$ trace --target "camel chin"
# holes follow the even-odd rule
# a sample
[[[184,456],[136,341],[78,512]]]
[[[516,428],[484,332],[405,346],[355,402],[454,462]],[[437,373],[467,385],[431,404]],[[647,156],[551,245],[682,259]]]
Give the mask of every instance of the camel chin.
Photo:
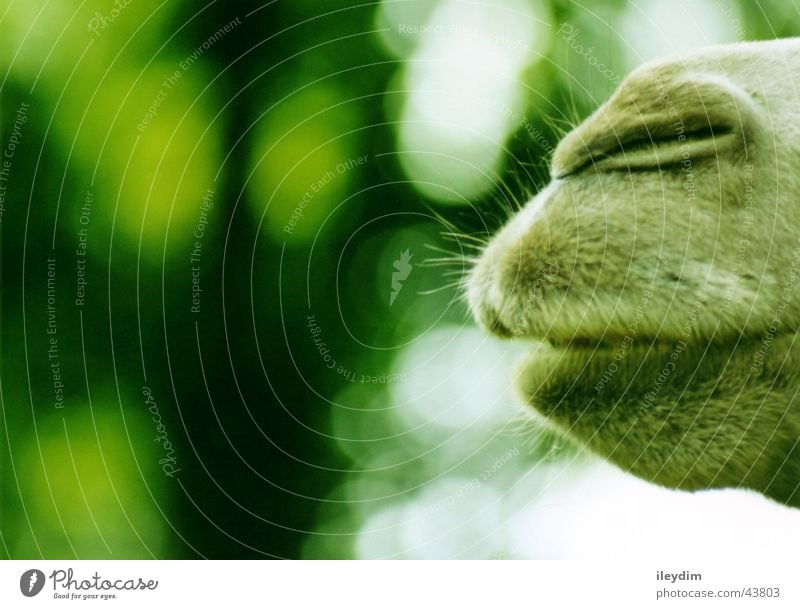
[[[793,334],[770,341],[741,341],[736,344],[645,341],[594,346],[554,346],[543,343],[535,344],[516,372],[517,387],[524,400],[551,425],[587,446],[590,450],[643,479],[671,488],[694,490],[713,488],[752,488],[779,502],[800,507],[800,453],[797,394],[800,389],[800,337]]]

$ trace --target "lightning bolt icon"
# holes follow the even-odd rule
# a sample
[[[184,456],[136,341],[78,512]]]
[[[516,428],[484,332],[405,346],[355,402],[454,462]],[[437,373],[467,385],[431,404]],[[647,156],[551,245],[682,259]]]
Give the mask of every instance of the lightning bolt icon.
[[[38,580],[38,575],[35,571],[31,573],[31,574],[29,582],[29,592],[32,591],[34,586]]]

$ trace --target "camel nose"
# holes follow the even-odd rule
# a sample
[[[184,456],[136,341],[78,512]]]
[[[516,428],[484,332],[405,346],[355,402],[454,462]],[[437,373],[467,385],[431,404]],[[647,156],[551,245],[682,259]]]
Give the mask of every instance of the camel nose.
[[[576,221],[560,223],[570,225],[556,235],[549,219],[545,204],[557,193],[557,184],[544,189],[499,232],[484,251],[471,274],[468,286],[468,297],[472,312],[481,327],[493,335],[506,338],[523,334],[529,329],[532,316],[536,315],[540,305],[539,299],[552,281],[554,240],[562,235],[567,229],[577,232]],[[568,242],[571,234],[567,234],[563,241]]]

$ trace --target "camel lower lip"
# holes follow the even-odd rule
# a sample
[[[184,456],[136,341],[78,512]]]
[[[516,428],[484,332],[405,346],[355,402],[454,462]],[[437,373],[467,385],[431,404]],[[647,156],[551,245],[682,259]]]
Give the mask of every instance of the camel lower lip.
[[[653,338],[625,338],[614,341],[532,341],[530,348],[518,365],[515,384],[527,401],[560,397],[581,394],[580,400],[612,400],[633,395],[659,394],[671,387],[687,387],[709,382],[713,384],[722,380],[729,382],[743,380],[750,374],[757,376],[763,375],[775,363],[770,361],[788,352],[787,342],[793,339],[792,335],[777,338],[769,349],[765,349],[761,340],[742,340],[731,343],[715,343],[699,340],[691,341],[660,341]]]

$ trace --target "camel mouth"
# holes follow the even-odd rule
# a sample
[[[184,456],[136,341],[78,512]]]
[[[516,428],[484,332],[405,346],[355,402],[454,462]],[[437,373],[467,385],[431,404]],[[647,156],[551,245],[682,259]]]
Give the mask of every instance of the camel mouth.
[[[582,336],[575,336],[567,339],[551,337],[531,337],[527,340],[534,342],[545,342],[552,347],[562,349],[572,348],[583,349],[608,349],[613,348],[615,340],[606,337],[598,338]]]
[[[518,358],[512,377],[516,392],[521,399],[546,415],[553,404],[560,403],[564,397],[580,394],[589,403],[601,395],[600,386],[604,396],[625,394],[629,385],[642,376],[641,365],[647,361],[651,367],[654,360],[669,361],[671,346],[669,342],[642,338],[632,341],[617,341],[582,338],[576,338],[570,340],[538,339],[526,339],[528,349]],[[686,345],[693,353],[697,351],[696,345]],[[586,388],[584,397],[581,388]]]
[[[493,337],[512,341],[516,343],[528,344],[534,349],[539,345],[545,345],[554,349],[580,351],[599,351],[614,350],[625,344],[628,348],[634,343],[645,343],[649,345],[670,344],[674,341],[670,338],[659,336],[641,335],[635,337],[629,334],[605,334],[601,336],[595,336],[582,334],[564,335],[524,333],[514,333],[502,327],[493,327],[489,332]]]
[[[629,353],[644,348],[661,348],[671,343],[664,341],[640,337],[638,341],[625,337],[619,339],[578,336],[563,339],[552,337],[526,336],[518,336],[513,339],[525,345],[526,349],[520,357],[518,364],[522,366],[535,365],[540,359],[551,359],[555,357],[566,357],[576,361],[598,361],[613,358],[620,360],[626,358]]]
[[[576,378],[592,376],[590,369],[598,369],[627,360],[632,352],[642,351],[646,348],[663,348],[664,343],[642,338],[635,341],[625,339],[593,338],[582,336],[564,338],[533,336],[515,336],[512,340],[524,346],[516,361],[512,375],[515,387],[523,401],[527,401],[543,387],[566,383],[574,383]]]

